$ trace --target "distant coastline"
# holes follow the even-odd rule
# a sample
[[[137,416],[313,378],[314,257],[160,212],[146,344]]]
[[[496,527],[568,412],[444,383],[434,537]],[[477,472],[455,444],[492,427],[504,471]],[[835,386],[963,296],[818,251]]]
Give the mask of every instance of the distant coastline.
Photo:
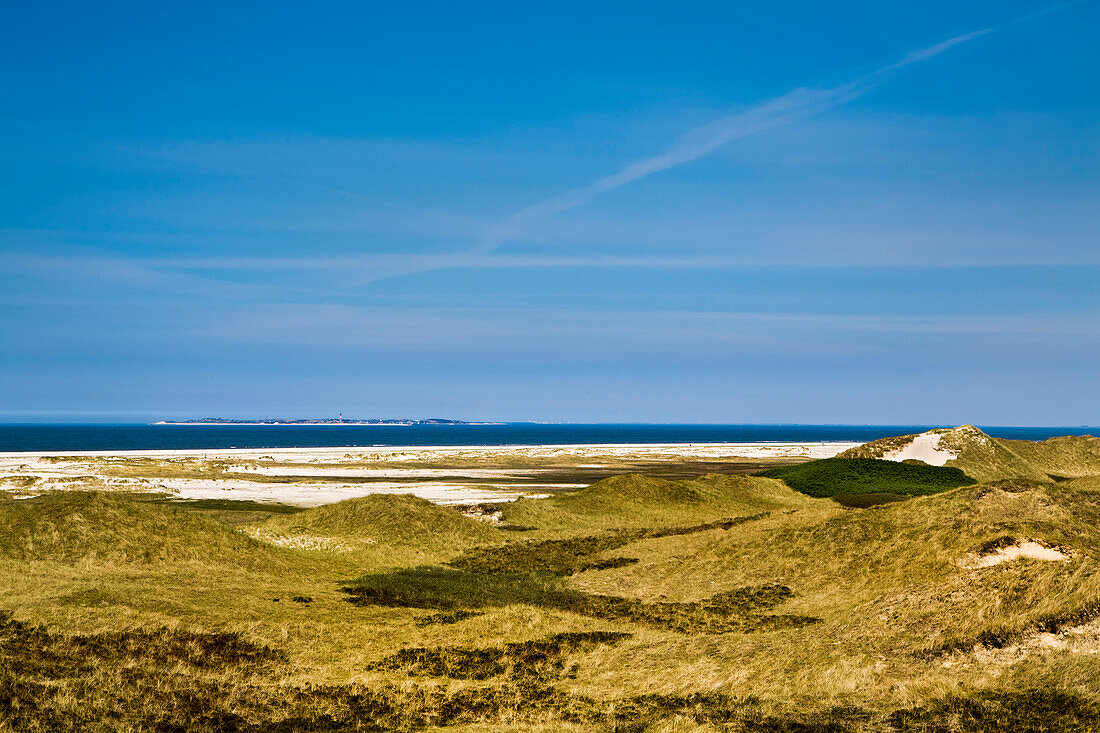
[[[426,419],[345,419],[341,418],[331,419],[244,419],[204,418],[187,420],[160,420],[150,425],[190,425],[213,426],[221,425],[238,426],[309,426],[313,425],[328,426],[336,425],[357,426],[382,426],[386,427],[399,426],[432,425],[444,426],[451,425],[501,425],[505,423],[489,422],[473,422],[440,418]]]
[[[254,421],[204,423],[166,422],[157,424],[0,424],[0,453],[149,450],[164,451],[197,450],[298,449],[374,447],[519,446],[719,444],[841,442],[864,443],[885,437],[921,433],[942,425],[812,426],[579,424],[497,423],[400,424],[373,422],[359,425],[347,420],[342,423],[277,424]],[[998,438],[1040,441],[1059,436],[1088,434],[1100,435],[1095,428],[1065,427],[1009,427],[979,426],[985,433]]]

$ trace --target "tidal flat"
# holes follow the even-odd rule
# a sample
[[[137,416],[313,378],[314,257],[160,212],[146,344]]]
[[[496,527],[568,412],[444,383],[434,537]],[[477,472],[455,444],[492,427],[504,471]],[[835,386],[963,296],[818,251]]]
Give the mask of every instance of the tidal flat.
[[[0,453],[0,491],[25,495],[48,491],[70,489],[157,493],[179,500],[250,501],[308,507],[374,494],[412,494],[440,504],[495,503],[577,489],[603,478],[631,472],[666,478],[686,478],[712,473],[746,473],[802,460],[829,457],[859,444],[839,442],[793,443],[507,446],[235,449],[158,451]]]

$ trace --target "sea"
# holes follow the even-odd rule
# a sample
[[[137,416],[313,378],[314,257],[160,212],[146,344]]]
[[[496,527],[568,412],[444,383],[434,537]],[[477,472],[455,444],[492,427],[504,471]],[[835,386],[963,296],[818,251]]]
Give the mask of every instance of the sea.
[[[919,425],[748,425],[519,423],[436,425],[225,425],[77,424],[0,424],[0,452],[158,450],[418,446],[515,446],[591,444],[675,444],[802,442],[864,442],[887,436],[917,433],[939,426]],[[1062,435],[1100,434],[1100,428],[1083,426],[1067,427],[1015,427],[977,426],[991,436],[1013,439],[1041,440]]]

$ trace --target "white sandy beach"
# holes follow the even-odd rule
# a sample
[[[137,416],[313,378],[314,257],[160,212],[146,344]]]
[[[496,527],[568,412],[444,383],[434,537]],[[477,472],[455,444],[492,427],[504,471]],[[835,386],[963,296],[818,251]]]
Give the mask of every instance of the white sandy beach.
[[[702,461],[713,462],[777,458],[803,460],[830,457],[859,443],[841,442],[681,444],[583,444],[523,446],[414,446],[104,451],[59,451],[28,453],[0,453],[0,490],[16,496],[30,496],[57,489],[90,489],[165,493],[181,499],[231,499],[313,506],[376,493],[409,493],[443,505],[500,502],[580,488],[586,484],[558,479],[540,480],[541,476],[568,470],[613,469],[667,462]]]
[[[188,457],[237,458],[254,460],[277,455],[282,462],[329,460],[334,456],[367,460],[427,460],[435,457],[486,456],[553,457],[568,456],[611,456],[619,458],[658,456],[673,458],[750,458],[785,457],[825,458],[861,444],[857,442],[821,442],[696,443],[626,444],[575,444],[460,446],[355,446],[304,448],[248,448],[103,451],[0,452],[0,463],[11,460],[69,456],[126,458],[133,457],[164,458]]]

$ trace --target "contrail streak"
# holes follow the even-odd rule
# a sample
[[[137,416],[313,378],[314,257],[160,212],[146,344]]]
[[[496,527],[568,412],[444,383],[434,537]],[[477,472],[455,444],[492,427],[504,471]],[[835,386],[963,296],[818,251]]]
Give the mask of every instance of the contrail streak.
[[[653,174],[702,158],[730,141],[787,124],[848,102],[866,94],[889,79],[894,72],[938,55],[957,45],[991,32],[990,28],[959,35],[931,46],[910,52],[899,61],[862,76],[848,83],[824,89],[798,88],[748,110],[693,129],[679,136],[667,150],[657,155],[632,163],[619,171],[591,183],[537,203],[514,214],[495,228],[475,247],[467,251],[467,255],[487,255],[537,222],[584,205],[601,195]]]

